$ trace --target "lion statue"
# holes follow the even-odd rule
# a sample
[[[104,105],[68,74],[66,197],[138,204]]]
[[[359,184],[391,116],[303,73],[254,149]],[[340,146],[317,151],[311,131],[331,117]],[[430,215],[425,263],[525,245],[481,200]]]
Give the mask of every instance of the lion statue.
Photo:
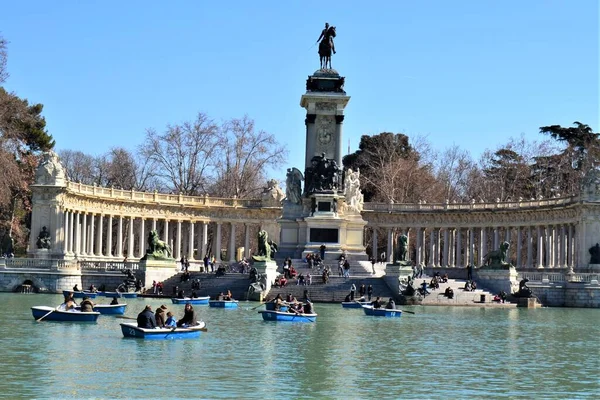
[[[397,258],[396,261],[407,261],[408,255],[408,236],[403,234],[398,237],[398,245],[396,255]]]
[[[258,233],[258,239],[257,254],[252,257],[254,261],[267,261],[271,260],[277,250],[277,245],[273,241],[269,240],[267,231],[261,229]]]
[[[503,266],[508,264],[506,261],[507,253],[510,247],[510,242],[505,241],[500,244],[500,249],[491,251],[484,256],[483,261],[483,265],[492,266],[499,265]]]
[[[172,251],[170,247],[163,241],[159,240],[157,230],[153,230],[149,232],[148,239],[148,249],[145,258],[149,256],[156,258],[172,258]]]

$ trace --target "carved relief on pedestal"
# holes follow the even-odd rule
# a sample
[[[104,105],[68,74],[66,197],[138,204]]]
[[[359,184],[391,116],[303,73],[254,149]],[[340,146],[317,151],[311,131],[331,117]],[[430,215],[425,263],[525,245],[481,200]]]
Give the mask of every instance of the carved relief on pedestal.
[[[332,158],[333,156],[334,146],[333,139],[335,131],[335,119],[333,115],[317,115],[316,122],[316,153],[326,153],[327,158]]]

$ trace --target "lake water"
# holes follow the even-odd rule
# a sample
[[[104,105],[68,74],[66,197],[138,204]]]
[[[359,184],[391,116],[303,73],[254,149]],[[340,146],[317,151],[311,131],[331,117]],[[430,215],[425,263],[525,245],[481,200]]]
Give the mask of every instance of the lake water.
[[[285,323],[263,322],[257,311],[249,309],[259,303],[241,302],[238,310],[213,309],[206,306],[194,306],[209,329],[197,340],[147,341],[123,338],[119,326],[124,320],[102,315],[96,324],[35,322],[29,308],[35,305],[58,305],[63,298],[58,295],[32,295],[0,293],[3,306],[0,310],[0,334],[3,352],[0,398],[205,398],[209,399],[230,398],[294,399],[301,398],[337,399],[460,398],[600,398],[600,310],[548,308],[531,310],[460,307],[405,307],[415,313],[392,319],[365,316],[362,311],[331,304],[317,304],[318,320],[314,323]],[[155,308],[164,303],[180,317],[184,308],[156,299],[128,299],[127,316],[136,316],[146,303]],[[98,302],[108,303],[108,299],[98,298]]]

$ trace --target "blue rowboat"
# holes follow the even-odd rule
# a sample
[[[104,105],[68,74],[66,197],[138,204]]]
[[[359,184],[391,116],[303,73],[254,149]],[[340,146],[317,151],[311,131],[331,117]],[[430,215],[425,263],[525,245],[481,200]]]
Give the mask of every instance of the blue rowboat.
[[[63,296],[67,296],[71,293],[73,293],[73,298],[78,298],[89,297],[90,299],[94,299],[99,294],[95,292],[91,292],[81,291],[75,292],[67,290],[63,290]]]
[[[278,321],[301,322],[313,322],[316,320],[317,314],[300,314],[277,311],[262,310],[264,311],[259,311],[265,321]]]
[[[33,317],[37,320],[43,317],[43,320],[48,321],[57,321],[80,322],[96,322],[100,313],[98,312],[63,311],[52,307],[44,306],[35,306],[31,308]]]
[[[122,323],[120,324],[123,335],[127,338],[136,338],[153,340],[198,338],[202,332],[206,332],[205,323],[199,320],[199,324],[193,327],[181,328],[146,329],[137,327],[137,323]]]
[[[398,309],[373,308],[372,306],[362,306],[363,309],[365,314],[370,316],[389,317],[401,317],[402,313],[402,311]]]
[[[172,303],[175,304],[188,304],[186,303],[195,304],[209,304],[210,296],[205,296],[207,297],[187,298],[171,298]]]
[[[93,307],[94,312],[98,312],[103,315],[123,315],[127,306],[127,304],[108,305],[102,305],[98,304]],[[76,307],[76,309],[80,309],[80,307]]]
[[[221,308],[237,308],[238,306],[238,301],[236,300],[211,300],[209,301],[209,305],[210,307]]]
[[[342,302],[341,304],[343,308],[354,308],[359,309],[364,305],[369,305],[372,303],[370,302],[366,302],[352,301],[350,302]]]
[[[266,310],[271,311],[275,311],[275,303],[269,302],[264,304],[266,305],[265,306]],[[288,306],[281,305],[279,311],[283,311],[282,312],[288,311]]]
[[[121,293],[114,291],[116,292],[110,292],[107,291],[103,292],[98,292],[98,295],[101,296],[113,298],[114,297],[120,298],[121,296],[122,298]]]

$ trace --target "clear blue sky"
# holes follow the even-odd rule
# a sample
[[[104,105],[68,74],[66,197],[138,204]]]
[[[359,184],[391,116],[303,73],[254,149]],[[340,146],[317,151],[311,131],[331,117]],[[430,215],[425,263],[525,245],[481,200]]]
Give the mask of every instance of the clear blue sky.
[[[56,139],[58,149],[69,148],[100,155],[116,145],[132,148],[141,143],[146,127],[161,130],[167,125],[191,119],[201,110],[217,120],[250,115],[259,128],[274,134],[290,151],[289,161],[274,175],[281,180],[287,167],[302,167],[305,140],[304,111],[299,105],[307,76],[320,67],[315,42],[326,21],[338,28],[333,66],[346,78],[346,91],[351,97],[344,125],[344,150],[349,139],[354,152],[362,135],[387,131],[426,135],[440,149],[456,143],[477,157],[484,150],[505,143],[510,136],[539,139],[538,127],[552,124],[571,125],[576,119],[599,130],[599,105],[598,2],[594,0],[558,1],[545,0],[365,1],[196,1],[156,2],[147,1],[4,1],[0,15],[0,32],[10,43],[7,88],[32,101],[43,103],[49,131]]]

